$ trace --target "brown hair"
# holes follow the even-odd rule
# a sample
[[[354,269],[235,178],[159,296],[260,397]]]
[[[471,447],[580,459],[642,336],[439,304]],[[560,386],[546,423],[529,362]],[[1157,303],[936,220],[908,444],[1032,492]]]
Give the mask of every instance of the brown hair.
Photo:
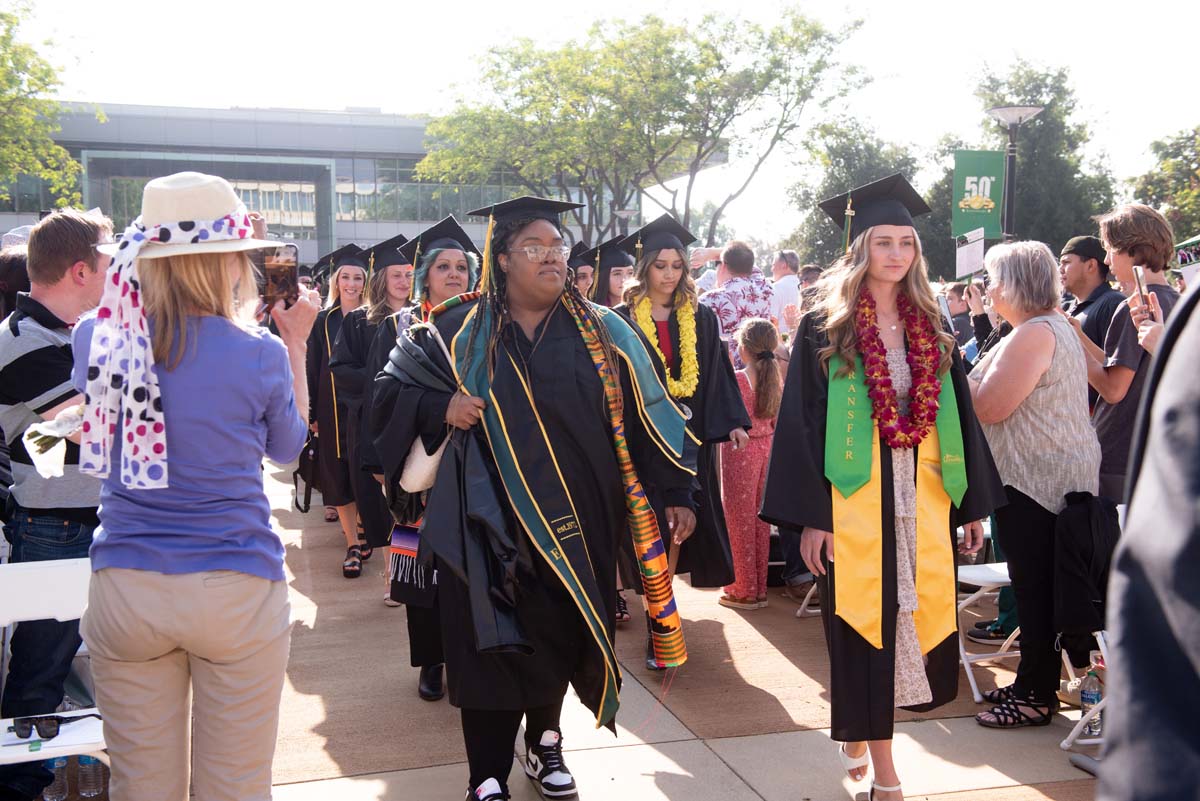
[[[649,281],[648,274],[650,269],[663,253],[674,252],[684,263],[683,273],[674,293],[673,308],[677,309],[690,304],[694,309],[698,301],[698,293],[693,279],[687,266],[687,254],[683,251],[668,248],[644,253],[640,261],[636,262],[632,281],[627,285],[622,298],[632,314],[640,300],[649,295]]]
[[[18,292],[28,292],[30,288],[30,283],[27,271],[26,245],[20,245],[7,248],[0,252],[0,318],[5,317],[15,309],[16,296]]]
[[[734,240],[727,245],[722,252],[721,257],[722,262],[726,264],[730,271],[738,275],[749,275],[753,272],[755,258],[753,250],[745,242]]]
[[[1107,213],[1093,218],[1099,224],[1101,240],[1107,250],[1128,253],[1135,263],[1153,272],[1162,272],[1174,256],[1173,233],[1169,223],[1159,212],[1146,205],[1134,203],[1121,206]]]
[[[57,211],[44,218],[33,227],[28,240],[28,274],[31,282],[46,286],[57,284],[72,265],[80,261],[86,262],[92,271],[96,270],[98,254],[92,246],[100,242],[102,236],[112,236],[112,223],[108,218],[99,215],[87,214],[70,208]]]
[[[963,301],[966,285],[964,282],[954,282],[945,285],[944,289],[947,294],[952,295],[956,301]]]
[[[762,419],[774,418],[779,412],[782,393],[782,380],[775,353],[779,343],[778,333],[774,325],[769,320],[762,318],[748,318],[741,323],[736,332],[737,343],[755,357],[753,368],[755,379],[754,417]]]
[[[247,253],[208,252],[139,260],[138,267],[147,314],[156,318],[152,338],[152,349],[156,362],[168,370],[173,370],[183,358],[188,342],[188,318],[207,315],[224,317],[249,328],[253,326],[253,315],[258,299],[254,268]],[[227,256],[238,259],[237,275],[233,277],[226,261]]]

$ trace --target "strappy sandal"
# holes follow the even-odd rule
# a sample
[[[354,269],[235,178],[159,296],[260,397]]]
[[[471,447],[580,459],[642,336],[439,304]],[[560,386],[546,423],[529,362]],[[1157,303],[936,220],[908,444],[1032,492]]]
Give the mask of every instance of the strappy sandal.
[[[1038,704],[1030,700],[1013,697],[991,708],[988,713],[980,713],[975,716],[976,722],[985,727],[997,729],[1007,729],[1048,726],[1052,721],[1055,710],[1051,704]],[[994,720],[983,719],[982,714],[991,714]]]
[[[844,770],[852,781],[860,781],[867,776],[866,770],[869,766],[869,748],[865,748],[863,754],[858,757],[852,757],[846,752],[844,747],[845,743],[840,743],[838,747],[838,756]],[[864,770],[863,775],[856,779],[850,773],[857,770]]]
[[[362,570],[362,559],[361,550],[357,544],[350,546],[347,550],[346,557],[343,563],[342,568],[343,576],[348,579],[360,577]]]
[[[873,781],[869,794],[869,801],[874,801],[874,794],[876,790],[883,792],[901,792],[901,785],[889,786],[879,785]]]
[[[1010,700],[1016,700],[1016,696],[1012,685],[986,691],[982,693],[982,698],[989,703],[994,705],[998,705]]]
[[[615,623],[620,624],[628,622],[632,619],[628,609],[627,602],[619,591],[616,596],[616,604]]]
[[[336,507],[330,506],[325,506],[324,517],[325,522],[337,522],[339,518]]]
[[[358,545],[360,550],[362,563],[368,561],[373,553],[373,547],[363,540],[359,540]]]

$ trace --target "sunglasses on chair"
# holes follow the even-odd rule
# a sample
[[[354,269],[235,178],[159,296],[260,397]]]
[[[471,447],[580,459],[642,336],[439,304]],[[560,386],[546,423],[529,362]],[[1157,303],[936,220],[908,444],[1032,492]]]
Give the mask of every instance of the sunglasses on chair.
[[[97,712],[82,715],[66,717],[55,715],[49,715],[22,717],[14,718],[13,723],[9,728],[18,739],[29,739],[35,727],[40,739],[47,740],[57,737],[63,725],[87,718],[103,719]]]

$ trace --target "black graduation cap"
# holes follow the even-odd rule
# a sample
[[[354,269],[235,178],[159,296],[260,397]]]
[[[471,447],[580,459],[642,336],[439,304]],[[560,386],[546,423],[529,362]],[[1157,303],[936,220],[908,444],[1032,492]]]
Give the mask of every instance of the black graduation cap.
[[[610,272],[613,267],[632,267],[636,263],[633,255],[622,248],[621,243],[625,238],[619,235],[584,252],[579,258],[580,263],[593,265],[596,269],[590,295],[592,299],[607,304]]]
[[[589,250],[587,243],[581,240],[573,245],[568,257],[567,266],[571,268],[576,268],[589,263],[579,258]]]
[[[314,276],[319,277],[329,274],[334,266],[340,264],[339,259],[345,256],[358,253],[360,249],[358,245],[350,243],[320,257],[314,264],[312,268],[312,272]]]
[[[400,255],[415,265],[420,255],[438,249],[454,249],[481,255],[478,249],[454,217],[450,215],[423,231],[399,248]]]
[[[401,254],[399,249],[410,240],[403,233],[363,250],[360,255],[365,258],[371,271],[398,264],[411,264],[411,260],[407,259]]]
[[[656,251],[664,249],[683,250],[698,239],[669,214],[664,214],[630,234],[618,244],[621,249],[638,257],[641,252]]]
[[[852,241],[869,228],[879,225],[913,226],[913,217],[932,212],[930,207],[902,174],[897,173],[821,202],[819,206],[841,229],[847,230],[847,207],[850,203],[848,242]]]
[[[561,213],[583,208],[583,204],[530,196],[524,196],[506,201],[469,212],[469,216],[494,217],[495,222],[499,224],[521,219],[536,218],[545,219],[559,225]]]

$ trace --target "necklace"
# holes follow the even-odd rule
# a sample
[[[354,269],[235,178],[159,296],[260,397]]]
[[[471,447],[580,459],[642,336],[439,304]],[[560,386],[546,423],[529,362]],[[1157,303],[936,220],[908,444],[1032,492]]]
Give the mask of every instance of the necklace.
[[[680,337],[678,377],[674,377],[659,344],[657,328],[652,315],[652,303],[648,297],[642,297],[632,309],[635,321],[664,365],[667,381],[667,388],[673,398],[680,399],[691,398],[697,390],[699,378],[695,314],[695,309],[690,302],[674,310],[679,325]]]

